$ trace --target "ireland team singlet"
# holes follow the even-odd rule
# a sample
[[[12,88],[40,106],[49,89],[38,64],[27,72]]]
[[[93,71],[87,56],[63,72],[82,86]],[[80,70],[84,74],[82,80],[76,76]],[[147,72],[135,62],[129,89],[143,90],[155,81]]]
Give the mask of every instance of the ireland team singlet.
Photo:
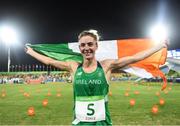
[[[108,94],[109,86],[105,76],[105,74],[102,67],[98,61],[97,65],[98,64],[96,69],[94,72],[90,73],[85,73],[83,69],[82,68],[82,64],[78,66],[74,78],[74,120],[72,123],[72,124],[77,125],[112,125],[112,124],[109,111],[108,108]]]

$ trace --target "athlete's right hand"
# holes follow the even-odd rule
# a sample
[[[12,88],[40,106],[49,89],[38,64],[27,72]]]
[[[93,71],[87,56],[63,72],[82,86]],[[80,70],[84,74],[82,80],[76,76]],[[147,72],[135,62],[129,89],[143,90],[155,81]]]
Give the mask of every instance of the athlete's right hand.
[[[26,44],[24,49],[27,54],[29,54],[32,50],[33,52],[33,49],[27,45]]]

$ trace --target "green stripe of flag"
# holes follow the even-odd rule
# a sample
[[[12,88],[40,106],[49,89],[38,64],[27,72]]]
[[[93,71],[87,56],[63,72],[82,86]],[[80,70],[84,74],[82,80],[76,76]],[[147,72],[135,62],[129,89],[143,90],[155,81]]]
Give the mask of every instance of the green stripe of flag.
[[[82,55],[79,53],[75,52],[74,53],[72,49],[69,49],[68,44],[64,43],[62,44],[43,44],[27,45],[29,46],[35,51],[39,53],[47,56],[57,60],[64,61],[76,61],[81,63],[83,59]]]

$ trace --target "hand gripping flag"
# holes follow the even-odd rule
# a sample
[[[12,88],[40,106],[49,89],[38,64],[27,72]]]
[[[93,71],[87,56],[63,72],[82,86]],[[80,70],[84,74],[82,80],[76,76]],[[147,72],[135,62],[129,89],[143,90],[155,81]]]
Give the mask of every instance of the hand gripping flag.
[[[125,39],[123,40],[114,40],[102,41],[98,42],[98,49],[96,53],[96,56],[97,60],[112,59],[116,59],[121,58],[126,56],[130,56],[147,49],[152,47],[155,46],[155,42],[153,40],[149,39]],[[143,60],[130,65],[122,69],[125,71],[129,73],[131,73],[143,78],[161,77],[162,78],[164,83],[162,87],[162,90],[166,88],[167,82],[167,81],[164,74],[159,70],[159,66],[164,64],[166,60],[167,54],[167,49],[164,48],[151,56]],[[77,42],[70,42],[72,43],[54,44],[44,44],[28,45],[36,51],[42,54],[57,60],[66,61],[76,61],[81,63],[83,59],[78,46],[79,46]]]

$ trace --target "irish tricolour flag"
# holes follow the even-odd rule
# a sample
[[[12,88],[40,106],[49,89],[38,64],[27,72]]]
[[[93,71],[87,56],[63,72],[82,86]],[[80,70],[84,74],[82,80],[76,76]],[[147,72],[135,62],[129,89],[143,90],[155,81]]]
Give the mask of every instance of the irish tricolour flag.
[[[114,40],[102,41],[98,42],[98,49],[96,53],[96,59],[100,61],[106,59],[118,59],[126,56],[130,56],[147,49],[152,47],[156,44],[153,40],[149,39],[125,39],[123,40]],[[167,49],[164,48],[151,56],[143,60],[136,63],[130,65],[124,68],[122,68],[125,72],[131,73],[143,78],[148,78],[157,77],[157,76],[161,77],[164,81],[163,90],[166,86],[166,80],[164,74],[159,70],[159,66],[164,64],[166,60],[167,54]],[[65,61],[73,61],[82,62],[82,57],[79,50],[78,43],[76,42],[68,42],[70,43],[60,44],[42,44],[30,45],[34,50],[42,54],[55,59]]]

